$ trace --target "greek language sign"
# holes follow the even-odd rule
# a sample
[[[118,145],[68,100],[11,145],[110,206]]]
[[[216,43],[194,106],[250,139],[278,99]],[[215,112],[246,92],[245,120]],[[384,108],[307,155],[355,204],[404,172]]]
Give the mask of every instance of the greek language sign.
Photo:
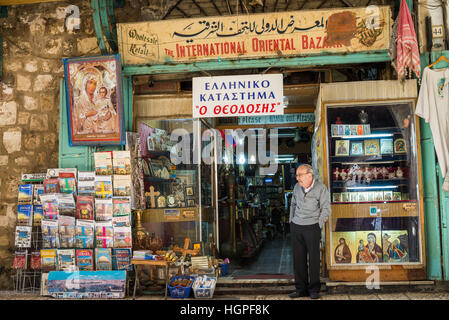
[[[228,59],[295,56],[314,54],[325,52],[336,53],[382,50],[388,49],[391,30],[391,9],[387,6],[370,6],[362,8],[345,8],[287,12],[278,13],[274,12],[248,15],[217,17],[206,17],[191,19],[178,19],[158,21],[118,24],[119,51],[124,65],[141,64],[156,64]]]
[[[283,78],[282,74],[264,74],[262,75],[244,75],[230,76],[208,77],[196,77],[192,79],[192,92],[193,114],[193,118],[218,117],[243,116],[256,115],[281,115],[284,113],[283,98]]]

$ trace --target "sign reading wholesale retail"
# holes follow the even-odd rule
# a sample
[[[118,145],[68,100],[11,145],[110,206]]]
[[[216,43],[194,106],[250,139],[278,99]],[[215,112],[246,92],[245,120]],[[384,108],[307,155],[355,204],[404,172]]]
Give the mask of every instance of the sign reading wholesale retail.
[[[194,77],[192,80],[192,92],[193,118],[220,117],[243,116],[272,115],[281,115],[284,113],[283,98],[283,74],[261,74],[259,75],[243,75],[211,77]]]
[[[386,6],[370,6],[361,8],[341,8],[306,11],[278,12],[233,16],[206,17],[191,19],[174,19],[158,21],[118,24],[118,33],[119,51],[124,65],[143,64],[157,64],[213,60],[282,57],[327,53],[344,53],[383,50],[388,49],[392,25],[390,8]]]

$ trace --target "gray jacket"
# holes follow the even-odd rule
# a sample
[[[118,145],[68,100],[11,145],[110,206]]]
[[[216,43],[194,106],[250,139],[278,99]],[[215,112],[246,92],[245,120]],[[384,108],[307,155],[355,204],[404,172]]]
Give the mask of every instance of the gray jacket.
[[[315,179],[312,189],[307,193],[305,193],[303,188],[297,182],[294,188],[291,203],[289,222],[292,222],[298,225],[310,225],[319,223],[320,228],[322,228],[331,212],[330,205],[330,195],[325,185],[319,181]]]

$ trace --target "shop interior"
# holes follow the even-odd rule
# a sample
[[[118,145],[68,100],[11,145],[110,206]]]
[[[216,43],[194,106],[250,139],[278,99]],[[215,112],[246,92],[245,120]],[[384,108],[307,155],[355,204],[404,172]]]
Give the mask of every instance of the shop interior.
[[[291,193],[296,182],[295,170],[299,164],[312,163],[311,147],[314,128],[314,122],[253,125],[240,125],[238,117],[207,119],[198,120],[183,116],[182,110],[191,110],[191,81],[169,81],[163,77],[146,76],[135,79],[135,109],[138,109],[135,123],[140,136],[142,164],[147,211],[142,218],[142,225],[151,235],[152,249],[167,248],[182,244],[186,236],[194,242],[201,242],[205,255],[215,255],[220,258],[229,258],[231,262],[228,273],[235,279],[256,278],[293,278],[293,268],[288,220]],[[285,114],[314,113],[319,90],[319,83],[338,78],[342,81],[364,79],[376,79],[380,76],[376,68],[361,71],[352,69],[339,71],[333,70],[301,70],[285,72],[284,88]],[[268,138],[274,131],[278,133],[278,151],[276,157],[277,170],[269,175],[260,174],[266,168],[245,146],[242,153],[237,154],[237,144],[242,143],[247,147],[249,138],[241,140],[226,136],[226,132],[238,129],[257,132],[266,131]],[[191,149],[190,158],[195,160],[195,155],[203,160],[199,164],[174,164],[169,160],[175,142],[170,141],[170,134],[177,129],[183,130],[178,136],[188,136]],[[212,154],[210,164],[206,164],[201,152],[208,144],[195,138],[209,129],[214,129],[217,133],[212,141],[222,141],[223,154]],[[145,111],[149,116],[150,104],[156,108],[164,104],[163,95],[171,96],[167,102],[179,110],[179,116],[160,117],[144,116]],[[163,208],[181,208],[181,218],[169,220]],[[270,148],[268,140],[265,148]],[[199,144],[203,148],[194,148]],[[230,72],[220,72],[224,75]]]

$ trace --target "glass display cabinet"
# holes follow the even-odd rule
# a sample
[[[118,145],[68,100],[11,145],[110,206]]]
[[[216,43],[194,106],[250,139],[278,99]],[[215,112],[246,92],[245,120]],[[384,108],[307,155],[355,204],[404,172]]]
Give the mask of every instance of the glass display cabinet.
[[[183,246],[185,237],[190,238],[193,243],[202,241],[207,255],[212,235],[215,240],[215,222],[213,206],[213,185],[214,163],[206,164],[202,163],[200,150],[202,133],[206,130],[205,124],[198,120],[188,119],[177,119],[175,120],[146,120],[139,123],[139,132],[141,151],[141,159],[144,178],[145,209],[141,214],[141,223],[150,235],[152,243],[160,243],[161,248],[166,249],[174,245]]]
[[[380,273],[380,281],[425,279],[425,260],[423,228],[423,212],[420,151],[417,134],[419,131],[418,122],[414,116],[414,100],[402,100],[398,101],[382,101],[329,104],[324,104],[322,111],[323,117],[321,126],[324,130],[325,152],[324,170],[331,199],[331,212],[326,229],[327,266],[330,280],[341,281],[365,281],[368,276],[366,266],[376,266]]]

